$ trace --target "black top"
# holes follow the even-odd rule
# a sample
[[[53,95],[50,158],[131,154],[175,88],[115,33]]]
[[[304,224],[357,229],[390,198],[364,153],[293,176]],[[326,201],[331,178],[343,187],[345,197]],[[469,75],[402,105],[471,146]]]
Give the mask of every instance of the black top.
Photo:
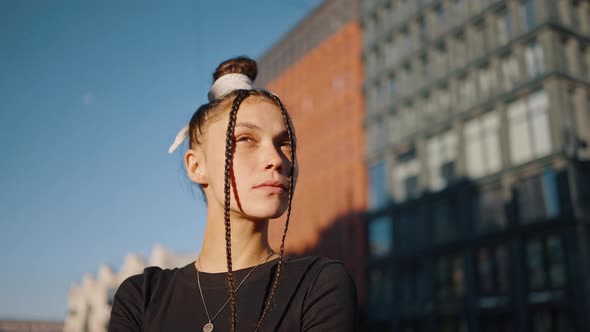
[[[284,261],[278,287],[262,326],[262,331],[357,331],[357,300],[356,289],[353,281],[341,262],[323,258],[307,257],[299,259],[288,259]],[[108,332],[134,331],[165,332],[200,332],[208,321],[197,286],[195,263],[191,263],[182,268],[162,270],[156,267],[146,268],[143,273],[126,279],[120,286],[115,295]],[[237,293],[237,312],[236,331],[253,331],[261,314],[265,300],[271,287],[272,279],[278,259],[259,265],[251,274]],[[216,314],[228,298],[227,281],[227,273],[209,273],[199,272],[204,299],[211,318]],[[230,331],[230,304],[212,321],[216,332]],[[234,271],[235,285],[239,284],[252,268],[248,268]]]

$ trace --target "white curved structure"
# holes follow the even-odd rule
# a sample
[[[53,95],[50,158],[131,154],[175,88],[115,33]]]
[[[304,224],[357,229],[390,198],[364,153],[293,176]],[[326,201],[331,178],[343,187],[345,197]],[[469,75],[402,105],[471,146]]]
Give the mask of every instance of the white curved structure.
[[[152,250],[151,257],[147,260],[139,254],[128,254],[125,259],[117,274],[111,267],[101,264],[96,278],[89,274],[85,274],[80,285],[72,285],[68,296],[69,310],[64,325],[64,332],[107,332],[112,302],[117,288],[125,279],[133,275],[141,273],[147,266],[158,266],[162,268],[171,268],[183,266],[196,259],[197,254],[180,254],[172,253],[160,244],[155,244]]]

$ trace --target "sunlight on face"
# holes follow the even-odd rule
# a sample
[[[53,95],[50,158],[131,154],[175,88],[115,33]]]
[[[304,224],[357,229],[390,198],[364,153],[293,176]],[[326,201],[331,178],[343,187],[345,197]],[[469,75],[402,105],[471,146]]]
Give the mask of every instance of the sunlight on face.
[[[235,131],[234,129],[235,148],[233,156],[231,210],[252,219],[268,219],[277,218],[285,212],[288,206],[289,171],[291,167],[291,146],[287,129],[284,119],[277,105],[264,99],[246,99],[241,105],[237,113]],[[224,201],[224,192],[225,139],[229,118],[229,111],[209,126],[206,134],[204,152],[206,165],[208,170],[209,188],[205,189],[209,204],[219,204],[222,208]]]

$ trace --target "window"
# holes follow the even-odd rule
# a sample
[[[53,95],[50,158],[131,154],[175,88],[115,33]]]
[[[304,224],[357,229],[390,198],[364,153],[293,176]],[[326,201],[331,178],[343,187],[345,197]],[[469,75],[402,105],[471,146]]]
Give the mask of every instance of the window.
[[[405,107],[402,113],[403,119],[404,128],[404,132],[406,136],[413,134],[415,131],[417,123],[417,117],[416,112],[413,108],[413,105],[410,104]]]
[[[475,23],[472,35],[472,43],[471,48],[475,49],[473,52],[479,56],[483,55],[483,53],[487,50],[486,33],[485,28],[486,30],[485,22],[482,20]]]
[[[589,64],[590,66],[590,53],[588,53],[588,47],[585,45],[581,43],[579,47],[579,55],[580,71],[580,75],[581,77],[586,79],[590,79]]]
[[[390,78],[389,76],[389,91],[391,96],[396,96],[398,92],[397,82],[395,78],[396,77],[391,76]]]
[[[438,105],[441,111],[446,111],[450,110],[451,104],[451,98],[450,93],[446,87],[442,87],[439,92],[438,95]]]
[[[382,217],[377,219],[376,219],[369,222],[369,254],[374,257],[382,257],[391,254],[392,250],[392,227],[391,220],[387,217]]]
[[[547,95],[544,91],[537,91],[527,98],[523,98],[508,105],[507,109],[509,121],[510,133],[510,153],[512,164],[520,164],[530,160],[548,155],[552,149],[550,134],[549,119],[549,103]]]
[[[452,315],[441,318],[440,323],[440,332],[468,332],[468,326],[467,322],[465,318],[458,315]]]
[[[388,138],[390,142],[397,143],[402,137],[402,124],[400,120],[400,114],[395,114],[391,116],[388,116],[387,120],[388,132]]]
[[[497,79],[495,69],[489,64],[479,69],[479,86],[480,92],[482,97],[488,97],[492,96],[496,88],[497,83]]]
[[[470,177],[476,178],[496,172],[501,169],[500,137],[499,138],[500,131],[499,118],[497,112],[492,111],[484,115],[466,122],[464,128],[466,155],[467,172]]]
[[[381,160],[374,164],[369,168],[369,179],[370,183],[369,198],[368,202],[371,209],[377,209],[381,208],[385,206],[388,200],[386,178],[386,168],[385,161]]]
[[[450,301],[457,301],[465,295],[465,281],[464,264],[462,255],[455,255],[448,257],[438,257],[436,263],[436,289],[437,300],[442,303]]]
[[[424,103],[424,111],[427,118],[431,119],[436,116],[436,111],[435,99],[434,94],[430,95],[425,96]]]
[[[402,44],[402,48],[404,51],[404,55],[407,56],[414,52],[414,43],[411,35],[407,28],[403,31],[401,33]]]
[[[459,97],[458,103],[463,111],[464,110],[474,105],[476,100],[475,91],[475,87],[467,76],[462,78],[459,82],[459,94],[458,99]]]
[[[497,296],[507,294],[509,287],[509,273],[508,269],[509,265],[508,258],[508,251],[504,245],[500,245],[492,248],[482,248],[477,251],[477,270],[479,295],[484,296]]]
[[[526,223],[544,221],[548,218],[555,218],[561,214],[558,186],[558,180],[555,171],[551,169],[547,169],[540,175],[527,177],[515,185],[515,191],[519,218],[522,223]]]
[[[468,57],[468,53],[466,45],[465,35],[462,32],[455,35],[452,41],[453,42],[451,63],[454,68],[462,67],[467,59]]]
[[[511,39],[513,35],[512,20],[510,12],[507,8],[505,8],[498,12],[497,20],[497,24],[498,42],[501,44],[505,44]]]
[[[397,46],[394,39],[391,39],[387,42],[386,47],[386,66],[391,67],[395,66],[397,63],[399,59],[398,51]]]
[[[530,289],[539,289],[544,287],[545,283],[545,274],[543,270],[543,256],[542,243],[538,240],[533,240],[528,243],[526,248],[527,262],[528,281]]]
[[[430,189],[437,191],[443,189],[456,178],[455,170],[455,161],[457,154],[456,148],[457,146],[457,139],[456,135],[452,130],[445,133],[431,138],[427,142],[428,163],[430,179]]]
[[[530,31],[535,25],[535,12],[534,1],[532,0],[521,0],[520,5],[520,13],[524,26],[524,30],[526,31]]]
[[[505,228],[507,224],[507,220],[504,211],[505,209],[504,204],[504,200],[502,196],[502,189],[500,185],[487,188],[483,188],[475,201],[478,215],[477,224],[477,230],[480,232],[486,232],[498,230]]]
[[[424,209],[416,209],[413,208],[402,211],[398,211],[395,217],[396,231],[399,237],[398,246],[400,252],[406,253],[422,249],[426,243],[426,223],[427,217]]]
[[[389,13],[390,13],[390,18],[391,26],[393,26],[397,23],[397,19],[396,15],[397,11],[395,7],[395,2],[392,1]]]
[[[454,240],[457,236],[457,232],[456,227],[454,222],[456,220],[452,214],[452,208],[450,205],[450,200],[446,199],[441,199],[434,202],[431,211],[431,217],[433,222],[434,240],[435,243],[442,243]]]
[[[547,238],[546,243],[548,261],[549,275],[549,279],[553,287],[562,287],[565,285],[566,281],[565,262],[561,238],[555,235],[554,235]]]
[[[435,62],[436,66],[437,76],[440,76],[447,72],[447,59],[448,55],[447,53],[447,49],[444,43],[442,43],[437,45],[435,51],[436,55],[433,60]]]
[[[530,315],[531,332],[574,332],[573,323],[571,317],[569,317],[569,312],[562,309],[538,309],[533,311]]]
[[[403,201],[409,198],[415,197],[419,194],[418,177],[420,170],[419,162],[415,155],[415,149],[411,148],[405,153],[398,155],[396,164],[393,171],[393,177],[394,189],[393,187],[394,196],[397,201]]]
[[[423,55],[420,60],[421,60],[421,75],[422,75],[421,79],[426,82],[431,79],[431,73],[429,59],[427,55]]]
[[[456,14],[460,14],[465,8],[465,0],[453,0],[452,2],[453,10],[455,13]]]
[[[422,17],[421,17],[418,19],[419,27],[420,32],[419,30],[420,37],[423,42],[427,41],[429,38],[429,28],[427,24],[428,22],[426,18]]]
[[[520,69],[517,58],[514,54],[508,54],[503,57],[501,61],[502,73],[503,77],[504,89],[507,90],[511,90],[518,82],[520,78]]]
[[[531,41],[526,47],[525,54],[525,58],[527,67],[527,71],[529,75],[529,77],[533,78],[541,74],[544,70],[544,63],[543,50],[540,44],[536,41]]]
[[[374,86],[374,92],[375,102],[378,107],[382,107],[383,106],[384,96],[382,84],[380,81],[377,81]]]
[[[401,72],[403,79],[404,80],[400,82],[400,88],[403,88],[403,91],[400,90],[400,92],[407,93],[407,87],[409,87],[413,86],[412,73],[412,71],[411,64],[408,63],[403,66]]]
[[[528,282],[529,290],[533,291],[551,289],[557,289],[565,287],[567,281],[567,277],[565,263],[565,255],[563,251],[563,242],[560,236],[554,234],[546,237],[529,240],[526,247],[526,251]]]
[[[375,320],[389,320],[391,315],[389,309],[393,303],[393,286],[394,280],[390,268],[386,267],[374,267],[369,270],[368,283],[369,295],[368,293],[369,306],[372,310],[367,310],[370,319]]]
[[[399,292],[401,296],[401,302],[407,305],[408,304],[413,305],[420,304],[427,299],[428,278],[425,270],[423,264],[415,263],[417,264],[400,265],[399,273],[400,279]]]
[[[366,65],[368,70],[369,76],[372,76],[378,71],[376,70],[378,66],[377,59],[378,55],[376,50],[369,52],[367,60],[367,65]]]
[[[445,27],[447,21],[447,17],[445,9],[443,4],[439,5],[438,5],[435,10],[436,10],[437,23],[439,27],[439,29],[441,29]]]

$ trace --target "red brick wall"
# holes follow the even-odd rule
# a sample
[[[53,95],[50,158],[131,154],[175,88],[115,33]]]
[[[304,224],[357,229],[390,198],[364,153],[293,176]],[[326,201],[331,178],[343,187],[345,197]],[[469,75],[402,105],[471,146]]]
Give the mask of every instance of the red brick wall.
[[[362,93],[363,74],[361,56],[361,30],[358,22],[352,21],[319,45],[267,85],[268,89],[279,95],[292,116],[298,140],[298,158],[300,170],[285,249],[292,254],[313,254],[342,259],[356,280],[361,301],[364,302],[364,261],[366,242],[364,221],[358,215],[366,209],[366,174],[363,160],[364,148],[363,124],[364,103]],[[284,220],[272,222],[270,232],[271,242],[277,249],[284,225]]]

